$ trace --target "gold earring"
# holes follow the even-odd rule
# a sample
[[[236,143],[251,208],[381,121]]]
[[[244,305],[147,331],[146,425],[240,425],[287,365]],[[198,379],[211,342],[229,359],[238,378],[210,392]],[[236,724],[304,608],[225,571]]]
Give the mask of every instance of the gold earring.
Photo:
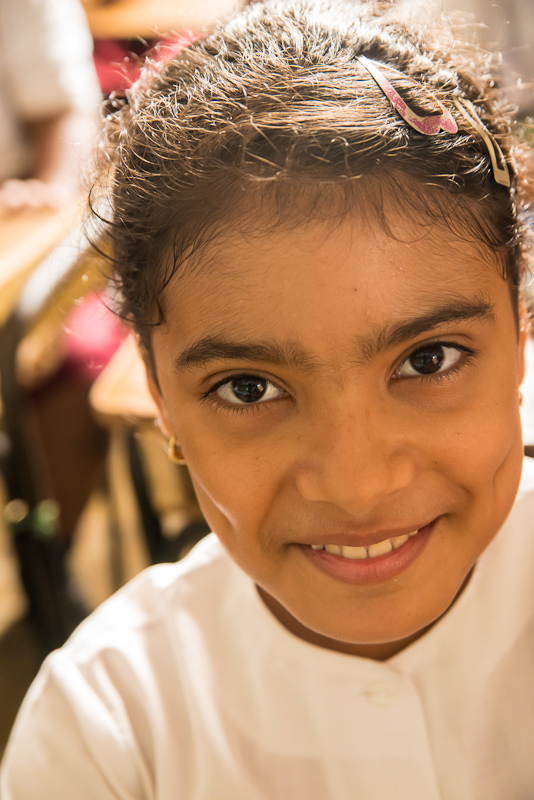
[[[169,459],[174,463],[182,465],[186,463],[183,453],[179,446],[178,446],[174,437],[169,438],[167,453]]]

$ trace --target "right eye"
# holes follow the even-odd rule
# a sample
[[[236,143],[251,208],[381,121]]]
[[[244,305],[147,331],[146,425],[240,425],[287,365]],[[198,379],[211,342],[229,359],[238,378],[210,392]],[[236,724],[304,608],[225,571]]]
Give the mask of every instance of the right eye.
[[[233,405],[246,405],[262,403],[267,401],[281,398],[285,395],[284,391],[266,379],[256,375],[250,375],[246,374],[233,377],[213,388],[210,393],[215,395],[222,400]]]
[[[435,342],[417,348],[403,363],[397,371],[396,377],[432,377],[451,371],[461,362],[462,356],[469,352],[465,347],[443,342]]]

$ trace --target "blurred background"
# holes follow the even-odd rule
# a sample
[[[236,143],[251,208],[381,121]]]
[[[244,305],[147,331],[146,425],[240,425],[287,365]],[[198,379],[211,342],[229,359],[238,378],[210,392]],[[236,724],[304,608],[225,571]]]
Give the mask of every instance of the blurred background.
[[[47,652],[61,644],[82,618],[147,564],[180,558],[208,531],[194,497],[187,469],[167,460],[164,438],[154,423],[155,411],[147,392],[143,368],[130,335],[109,310],[110,299],[97,254],[88,246],[82,223],[86,173],[102,116],[112,109],[137,76],[145,58],[163,59],[191,41],[207,26],[230,13],[235,0],[84,0],[0,0],[0,756],[24,693]],[[478,0],[435,0],[464,34],[503,51],[502,79],[517,102],[517,118],[527,135],[534,106],[534,9],[530,0],[505,0],[496,4]],[[534,344],[529,341],[530,369],[523,388],[525,441],[534,454]],[[416,20],[428,19],[429,2],[409,0],[410,11]],[[456,19],[455,10],[464,12],[463,22]]]

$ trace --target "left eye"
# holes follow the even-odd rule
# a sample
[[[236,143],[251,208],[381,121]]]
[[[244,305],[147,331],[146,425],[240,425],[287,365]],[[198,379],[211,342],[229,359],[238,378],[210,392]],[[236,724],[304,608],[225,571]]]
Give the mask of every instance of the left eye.
[[[218,397],[226,402],[239,405],[265,402],[269,400],[277,399],[284,396],[284,391],[267,380],[258,376],[250,375],[245,375],[232,378],[220,385],[214,392]]]
[[[462,352],[460,348],[437,343],[433,343],[420,348],[414,351],[403,363],[397,371],[396,375],[400,377],[408,377],[432,375],[445,372],[455,366],[462,356]]]

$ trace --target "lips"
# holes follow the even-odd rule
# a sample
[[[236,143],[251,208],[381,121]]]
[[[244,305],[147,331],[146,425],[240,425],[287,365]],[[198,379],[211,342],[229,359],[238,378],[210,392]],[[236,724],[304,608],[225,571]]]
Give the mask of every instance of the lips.
[[[384,539],[374,544],[367,546],[348,546],[332,544],[320,545],[311,545],[313,550],[324,550],[329,553],[351,559],[363,559],[379,557],[399,548],[418,533],[418,529],[406,533],[398,536]]]
[[[367,536],[367,544],[353,544],[356,538],[345,533],[335,537],[344,544],[335,543],[334,535],[329,535],[330,542],[323,544],[303,544],[298,546],[299,551],[317,569],[335,579],[344,583],[357,584],[370,584],[394,579],[407,569],[422,554],[438,520],[437,518],[430,523],[418,528],[408,528],[386,531]]]

